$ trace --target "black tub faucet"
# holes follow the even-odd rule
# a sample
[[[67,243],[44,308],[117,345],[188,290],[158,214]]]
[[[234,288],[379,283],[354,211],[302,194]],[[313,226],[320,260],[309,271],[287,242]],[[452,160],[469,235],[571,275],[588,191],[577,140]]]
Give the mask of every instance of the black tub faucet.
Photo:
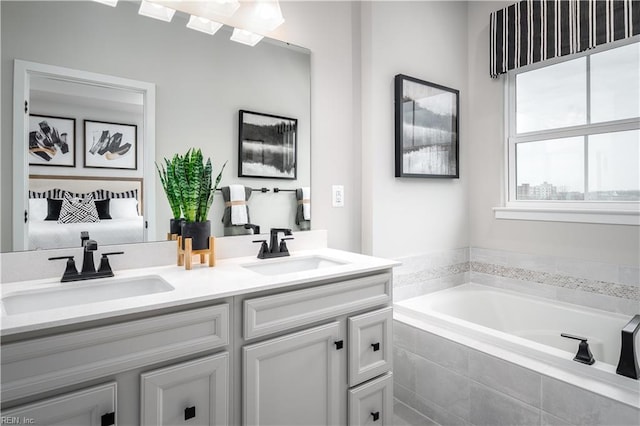
[[[621,350],[619,362],[615,373],[637,380],[639,377],[639,372],[638,361],[635,354],[635,337],[640,329],[640,314],[636,314],[623,328],[621,332]]]
[[[568,338],[576,340],[580,340],[578,351],[576,355],[572,360],[585,364],[590,365],[594,364],[595,360],[590,350],[587,342],[587,338],[573,335],[565,333],[561,333],[562,337]]]

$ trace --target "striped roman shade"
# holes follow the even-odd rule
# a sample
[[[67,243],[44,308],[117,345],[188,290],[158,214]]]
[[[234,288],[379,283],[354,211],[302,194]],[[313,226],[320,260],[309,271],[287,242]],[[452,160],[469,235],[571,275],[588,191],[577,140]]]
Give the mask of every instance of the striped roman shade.
[[[632,0],[556,0],[544,1],[524,0],[490,14],[490,75],[494,78],[512,69],[552,58],[580,52],[606,43],[640,34],[640,1]]]

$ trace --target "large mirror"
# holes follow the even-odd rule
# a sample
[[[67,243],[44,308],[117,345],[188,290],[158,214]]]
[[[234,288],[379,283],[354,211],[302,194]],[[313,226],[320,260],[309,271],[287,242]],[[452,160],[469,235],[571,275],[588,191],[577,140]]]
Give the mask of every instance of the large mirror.
[[[120,195],[137,188],[137,211],[144,230],[139,233],[126,231],[107,232],[106,243],[159,240],[166,239],[171,211],[153,165],[193,147],[201,148],[205,157],[211,157],[215,174],[227,162],[220,186],[245,185],[250,222],[266,231],[271,227],[288,227],[295,230],[308,229],[309,224],[298,220],[301,190],[310,187],[310,51],[266,38],[253,48],[229,40],[231,30],[225,27],[212,36],[186,28],[188,16],[177,12],[170,24],[138,15],[138,2],[120,2],[115,9],[95,2],[40,2],[2,1],[1,8],[2,72],[2,160],[4,169],[20,136],[24,145],[22,161],[9,162],[12,172],[3,171],[2,194],[12,193],[12,203],[2,203],[2,251],[79,245],[79,238],[71,244],[51,225],[35,236],[28,233],[45,225],[30,221],[48,213],[44,200],[34,201],[55,188],[86,194],[101,188]],[[285,138],[294,149],[295,173],[281,176],[243,170],[240,162],[257,161],[269,166],[272,145],[257,153],[241,153],[240,135],[244,133],[245,145],[256,151],[251,126],[274,126],[291,131],[295,122],[295,134]],[[228,206],[219,191],[209,214],[214,236],[243,234],[251,231],[222,220]],[[26,117],[16,117],[11,113],[22,89],[29,103]],[[39,69],[39,72],[25,72],[24,87],[16,87],[14,69]],[[25,124],[22,136],[14,134],[16,119]],[[131,207],[131,202],[119,201],[117,211]],[[120,241],[114,236],[119,233],[126,237]],[[28,213],[24,222],[22,206]],[[52,142],[56,149],[46,149]]]

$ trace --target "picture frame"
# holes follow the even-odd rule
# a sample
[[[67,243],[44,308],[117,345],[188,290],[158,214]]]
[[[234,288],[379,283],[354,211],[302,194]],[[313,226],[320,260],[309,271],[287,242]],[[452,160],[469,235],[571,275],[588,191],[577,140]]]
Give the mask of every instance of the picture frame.
[[[243,110],[239,110],[239,124],[238,177],[296,180],[297,176],[297,119],[275,115]]]
[[[84,120],[84,168],[120,169],[133,170],[137,170],[137,153],[138,149],[137,138],[137,125],[91,120]]]
[[[432,178],[459,178],[459,91],[454,89],[401,74],[397,74],[394,81],[395,111],[395,177]]]
[[[29,120],[27,148],[30,166],[43,166],[70,167],[74,168],[76,164],[76,120],[71,118],[47,115],[29,114]]]

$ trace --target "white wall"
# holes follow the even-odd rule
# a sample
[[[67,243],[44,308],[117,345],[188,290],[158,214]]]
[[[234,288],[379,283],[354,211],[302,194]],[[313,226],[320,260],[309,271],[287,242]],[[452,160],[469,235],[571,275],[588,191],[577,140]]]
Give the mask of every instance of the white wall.
[[[528,253],[549,255],[622,264],[637,265],[640,260],[640,231],[637,226],[608,225],[526,221],[498,220],[494,218],[492,208],[502,204],[504,163],[503,104],[503,79],[490,79],[488,73],[488,26],[490,13],[513,3],[513,1],[495,2],[468,2],[468,40],[469,134],[474,136],[468,143],[468,151],[471,160],[469,169],[470,237],[471,246]]]
[[[466,4],[462,2],[372,2],[362,4],[362,96],[363,214],[366,218],[363,230],[364,251],[378,256],[397,257],[468,246],[468,216],[467,188],[469,177],[468,146],[473,139],[466,129],[470,115],[467,106]],[[449,179],[394,178],[394,76],[399,73],[460,90],[460,179]]]

